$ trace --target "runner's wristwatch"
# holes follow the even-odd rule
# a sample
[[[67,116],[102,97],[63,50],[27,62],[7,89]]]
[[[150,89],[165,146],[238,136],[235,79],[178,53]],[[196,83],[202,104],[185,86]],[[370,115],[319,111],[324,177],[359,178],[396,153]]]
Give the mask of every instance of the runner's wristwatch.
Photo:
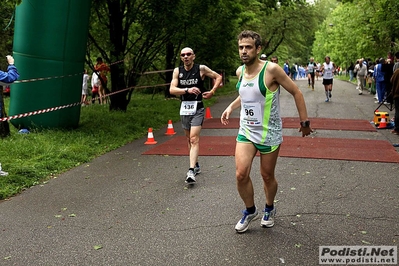
[[[308,128],[310,125],[310,121],[308,120],[304,121],[301,121],[300,123],[301,127],[306,128]]]

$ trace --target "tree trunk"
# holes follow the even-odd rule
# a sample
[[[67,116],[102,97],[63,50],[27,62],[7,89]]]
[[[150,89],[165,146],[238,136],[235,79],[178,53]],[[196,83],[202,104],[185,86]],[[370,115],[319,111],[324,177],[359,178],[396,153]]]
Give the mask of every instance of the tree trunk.
[[[122,12],[121,3],[118,1],[113,1],[107,0],[108,4],[110,27],[110,40],[113,46],[110,52],[112,62],[116,62],[124,58],[125,44],[123,38],[126,33],[123,28],[123,18],[124,16]],[[126,88],[126,83],[124,77],[124,72],[125,68],[124,63],[119,64],[114,64],[110,66],[111,78],[111,92],[117,92]],[[110,110],[125,111],[127,110],[128,101],[126,100],[127,91],[123,91],[110,96],[111,103],[110,104]]]
[[[116,64],[111,66],[111,91],[113,92],[117,92],[126,88],[126,83],[124,77],[124,65],[122,64]],[[126,97],[128,92],[127,90],[125,91],[114,94],[110,96],[110,110],[122,111],[126,111],[127,109],[128,101]]]
[[[166,70],[173,69],[174,67],[174,47],[172,43],[170,42],[169,41],[166,45],[166,57],[165,59],[166,63],[165,67]],[[166,84],[167,83],[171,82],[173,75],[173,71],[169,71],[165,73],[166,80]],[[171,98],[176,96],[170,94],[169,87],[171,87],[167,85],[166,87],[165,85],[165,98]]]

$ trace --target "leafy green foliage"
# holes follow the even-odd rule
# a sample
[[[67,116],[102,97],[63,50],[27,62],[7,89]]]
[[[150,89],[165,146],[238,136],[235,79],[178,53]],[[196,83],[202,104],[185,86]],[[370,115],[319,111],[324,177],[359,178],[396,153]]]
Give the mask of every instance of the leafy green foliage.
[[[310,54],[310,48],[313,42],[313,34],[316,29],[318,24],[324,19],[318,16],[318,11],[315,6],[309,4],[304,1],[282,1],[278,3],[274,1],[250,1],[250,4],[244,13],[246,17],[242,26],[243,29],[247,28],[259,32],[264,41],[262,53],[269,56],[276,55],[283,61],[287,60],[294,61],[298,63],[305,62]]]
[[[351,61],[353,62],[360,58],[370,58],[373,60],[378,57],[385,57],[389,51],[394,52],[399,48],[397,41],[399,37],[398,17],[398,13],[393,11],[399,9],[399,2],[391,0],[381,0],[371,1],[360,0],[356,1],[346,1],[340,4],[328,15],[316,34],[316,38],[313,47],[313,52],[316,58],[323,58],[328,54],[334,62],[344,67],[348,66]]]
[[[2,2],[0,8],[0,30],[1,34],[0,43],[0,69],[6,69],[7,65],[7,61],[5,59],[6,55],[12,54],[12,45],[14,30],[14,22],[15,8],[16,2],[14,1],[6,0]]]

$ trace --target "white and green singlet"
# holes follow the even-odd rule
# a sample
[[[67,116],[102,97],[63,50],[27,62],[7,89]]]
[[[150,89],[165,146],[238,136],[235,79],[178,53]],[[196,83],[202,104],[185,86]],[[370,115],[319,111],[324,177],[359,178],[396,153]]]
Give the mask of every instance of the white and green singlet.
[[[243,136],[247,139],[254,143],[267,146],[273,146],[281,144],[283,139],[282,134],[282,121],[280,115],[279,88],[275,91],[270,91],[265,84],[264,79],[268,63],[267,60],[259,73],[253,79],[245,79],[243,75],[245,68],[243,65],[241,75],[236,87],[239,93],[241,101],[240,126],[238,134]]]

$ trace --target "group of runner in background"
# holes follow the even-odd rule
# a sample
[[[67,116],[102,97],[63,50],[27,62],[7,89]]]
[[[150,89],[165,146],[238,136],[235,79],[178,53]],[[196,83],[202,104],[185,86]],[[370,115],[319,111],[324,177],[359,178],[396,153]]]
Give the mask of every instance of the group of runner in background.
[[[331,60],[329,56],[324,57],[324,63],[315,62],[313,57],[311,57],[306,65],[299,65],[295,63],[290,66],[288,60],[285,61],[283,68],[285,72],[292,80],[303,79],[307,78],[308,82],[308,87],[314,90],[315,78],[317,81],[319,77],[322,77],[322,84],[324,85],[326,98],[324,102],[328,102],[331,100],[332,94],[333,79],[334,75],[341,75],[342,71],[340,67],[335,65]]]

